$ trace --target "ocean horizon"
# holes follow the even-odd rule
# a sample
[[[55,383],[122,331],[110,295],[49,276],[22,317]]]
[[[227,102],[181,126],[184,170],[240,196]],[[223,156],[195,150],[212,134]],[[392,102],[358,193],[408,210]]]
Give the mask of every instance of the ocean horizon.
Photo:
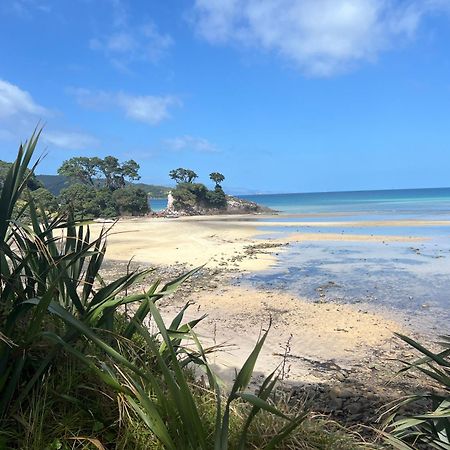
[[[363,213],[399,215],[438,215],[450,213],[450,186],[441,188],[420,188],[344,191],[296,193],[251,194],[237,195],[237,197],[254,202],[283,214],[324,214],[328,213],[341,214]],[[167,199],[154,198],[149,200],[152,211],[160,211],[166,207]]]
[[[353,191],[318,192],[304,193],[272,194],[242,195],[238,197],[248,200],[253,201],[282,213],[299,214],[330,213],[360,213],[364,212],[392,214],[398,213],[403,214],[413,213],[430,214],[438,214],[450,212],[450,188],[417,188],[415,189],[396,189]]]

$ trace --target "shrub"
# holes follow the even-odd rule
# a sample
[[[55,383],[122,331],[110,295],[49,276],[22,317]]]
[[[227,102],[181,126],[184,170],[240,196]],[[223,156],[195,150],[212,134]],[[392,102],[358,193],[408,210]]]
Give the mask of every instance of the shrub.
[[[80,183],[76,183],[62,190],[59,197],[62,206],[71,206],[77,219],[78,218],[113,217],[117,215],[116,206],[111,191],[105,188],[98,190],[91,186]]]
[[[121,215],[126,214],[135,216],[147,214],[149,211],[148,200],[146,192],[142,189],[131,186],[124,187],[113,192],[113,199],[117,210]]]
[[[226,207],[227,203],[226,196],[221,186],[217,185],[216,186],[213,191],[208,191],[206,197],[207,202],[209,207],[213,208],[222,209]]]
[[[186,209],[204,206],[208,190],[207,190],[206,186],[200,183],[189,183],[179,183],[172,193],[174,200],[174,205],[175,209]]]

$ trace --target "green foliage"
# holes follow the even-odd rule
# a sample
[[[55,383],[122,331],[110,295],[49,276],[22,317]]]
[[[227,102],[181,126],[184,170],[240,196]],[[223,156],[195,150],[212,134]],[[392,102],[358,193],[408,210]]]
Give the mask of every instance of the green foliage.
[[[120,164],[117,158],[110,156],[106,156],[103,160],[99,160],[97,166],[99,170],[104,177],[106,187],[112,190],[120,189],[125,187],[126,179],[131,180],[137,180],[141,177],[138,174],[139,166],[133,159]]]
[[[143,215],[149,212],[149,209],[147,195],[144,190],[137,188],[133,186],[128,186],[114,191],[112,195],[116,207],[120,215],[126,214],[135,216],[136,215]]]
[[[58,174],[76,180],[80,183],[88,185],[93,187],[105,185],[108,189],[113,190],[119,189],[125,187],[126,180],[138,180],[140,177],[138,173],[139,166],[133,159],[120,164],[117,158],[112,156],[108,156],[103,159],[96,157],[75,157],[65,161],[58,170]]]
[[[220,186],[216,186],[214,190],[208,190],[204,184],[198,183],[179,183],[172,192],[174,200],[174,208],[180,210],[186,210],[198,208],[204,208],[208,209],[212,208],[217,209],[223,209],[227,206],[226,195]]]
[[[30,169],[26,168],[27,180],[27,187],[30,191],[34,191],[44,186],[40,181],[35,175],[34,173],[31,173]],[[14,163],[7,162],[0,160],[0,190],[1,190],[7,175],[13,164]]]
[[[195,172],[181,168],[170,171],[170,177],[177,182],[177,186],[172,192],[174,200],[174,209],[181,210],[216,209],[222,209],[226,208],[227,204],[226,196],[220,184],[225,178],[220,172],[214,172],[210,174],[210,179],[215,182],[215,186],[214,190],[208,190],[204,184],[200,183],[193,183],[192,180],[198,177]]]
[[[179,168],[177,169],[171,170],[169,173],[169,177],[174,180],[178,183],[192,183],[194,179],[198,178],[198,175],[193,171],[189,169]]]
[[[211,173],[210,173],[209,177],[216,185],[216,187],[220,185],[225,179],[224,175],[218,172],[213,172]]]
[[[264,449],[277,448],[305,419],[305,413],[291,415],[278,409],[269,399],[277,378],[272,373],[264,383],[258,395],[250,394],[247,390],[257,358],[268,333],[264,333],[237,376],[231,392],[225,396],[207,360],[208,349],[204,349],[193,329],[203,317],[183,324],[187,304],[167,327],[157,308],[157,301],[172,294],[196,269],[162,286],[158,280],[139,293],[129,294],[130,288],[150,275],[152,270],[133,271],[106,284],[100,273],[106,248],[107,229],[92,240],[89,227],[76,222],[71,212],[49,216],[43,208],[39,211],[31,195],[27,203],[32,224],[21,224],[21,212],[12,223],[12,214],[31,174],[27,169],[39,136],[36,132],[25,147],[20,147],[17,159],[6,175],[0,198],[0,435],[5,448],[53,449],[103,447],[103,443],[113,448],[138,448],[138,435],[145,429],[142,449],[179,449],[226,450],[231,442],[237,442],[240,449],[246,448],[255,419],[265,414],[278,417],[277,427],[265,438]],[[207,373],[208,386],[196,384],[185,368],[189,365],[202,369]],[[152,335],[144,325],[151,317],[158,331]],[[82,184],[75,192],[86,196],[94,190]],[[121,312],[125,305],[136,306],[129,317]],[[205,397],[210,403],[214,420],[205,411]],[[123,430],[132,429],[130,423],[140,431],[127,433],[127,440],[123,440]],[[184,342],[193,343],[196,347],[184,346]]]
[[[390,433],[385,433],[386,441],[393,447],[400,450],[419,448],[432,448],[440,450],[450,450],[450,336],[442,336],[439,344],[443,349],[439,352],[434,352],[426,348],[416,341],[404,335],[398,334],[396,335],[420,353],[422,357],[412,362],[405,362],[405,366],[399,373],[415,370],[427,376],[430,380],[430,384],[435,386],[434,391],[414,393],[400,400],[386,413],[387,417],[385,421]],[[397,418],[398,410],[407,405],[419,403],[423,405],[424,401],[430,405],[430,409],[408,417]]]
[[[227,203],[226,196],[221,186],[220,185],[216,185],[213,191],[208,191],[206,197],[207,202],[209,206],[213,208],[222,209],[226,207]]]
[[[48,190],[42,187],[30,192],[30,194],[33,200],[36,205],[42,206],[47,213],[54,213],[58,211],[59,205],[56,197]]]
[[[177,209],[184,209],[193,208],[197,206],[203,206],[205,203],[208,190],[204,184],[198,183],[180,182],[177,186],[172,192],[174,200],[174,207]]]
[[[94,187],[94,179],[99,171],[98,166],[100,162],[100,158],[76,157],[71,158],[71,159],[64,161],[60,168],[58,170],[58,174],[67,177],[71,179],[77,180],[77,182],[89,185]]]
[[[59,198],[62,206],[64,208],[70,207],[77,218],[113,217],[117,215],[116,205],[111,192],[107,189],[101,189],[97,190],[90,186],[85,184],[77,183],[70,186],[62,190]]]
[[[122,214],[140,215],[145,214],[149,211],[146,193],[142,189],[127,186],[127,180],[136,180],[140,178],[138,174],[139,166],[135,161],[130,160],[120,164],[117,158],[108,156],[103,159],[95,157],[91,158],[81,157],[72,158],[64,162],[59,170],[59,174],[80,181],[61,190],[60,197],[62,205],[71,205],[77,217],[112,217]]]
[[[67,187],[71,184],[73,184],[73,180],[61,175],[36,175],[36,179],[41,182],[43,186],[50,191],[53,195],[58,196],[63,188]],[[155,198],[161,198],[166,197],[170,189],[169,187],[164,186],[154,185],[143,183],[137,183],[133,182],[132,184],[127,181],[126,186],[131,185],[135,187],[139,188],[145,191],[150,197]],[[102,183],[101,179],[96,179],[93,183],[101,187]]]

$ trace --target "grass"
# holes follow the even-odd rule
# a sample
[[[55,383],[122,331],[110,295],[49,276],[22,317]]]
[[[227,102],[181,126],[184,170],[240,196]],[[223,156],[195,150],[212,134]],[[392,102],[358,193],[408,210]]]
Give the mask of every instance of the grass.
[[[59,448],[64,449],[95,449],[95,444],[76,437],[87,437],[98,440],[104,448],[114,450],[154,450],[164,448],[124,399],[115,395],[114,391],[99,381],[95,375],[87,372],[77,359],[67,355],[58,359],[58,366],[33,393],[29,403],[18,411],[0,435],[0,439],[7,437],[9,444],[6,448],[17,448],[35,450]],[[357,438],[337,424],[327,419],[310,417],[301,424],[278,448],[285,449],[324,449],[348,450],[363,447]],[[276,416],[263,412],[255,418],[248,435],[248,449],[262,449],[284,424]],[[212,444],[215,426],[215,398],[206,388],[195,386],[194,393],[202,420],[211,438],[208,442]],[[229,437],[229,449],[237,449],[241,430],[250,408],[243,402],[238,402],[233,406]],[[292,408],[281,402],[277,406],[287,412]]]

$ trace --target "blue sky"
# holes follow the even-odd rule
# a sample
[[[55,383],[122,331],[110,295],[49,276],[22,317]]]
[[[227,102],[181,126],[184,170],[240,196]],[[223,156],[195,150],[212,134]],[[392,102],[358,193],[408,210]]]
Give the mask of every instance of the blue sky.
[[[193,1],[95,0],[7,0],[0,2],[0,159],[12,160],[20,140],[25,140],[39,120],[45,124],[40,150],[48,153],[37,172],[53,174],[64,160],[75,155],[114,155],[123,160],[134,158],[141,166],[142,182],[169,184],[168,171],[179,166],[194,169],[206,183],[211,170],[225,173],[224,187],[231,192],[296,192],[450,186],[450,0],[197,0]]]

